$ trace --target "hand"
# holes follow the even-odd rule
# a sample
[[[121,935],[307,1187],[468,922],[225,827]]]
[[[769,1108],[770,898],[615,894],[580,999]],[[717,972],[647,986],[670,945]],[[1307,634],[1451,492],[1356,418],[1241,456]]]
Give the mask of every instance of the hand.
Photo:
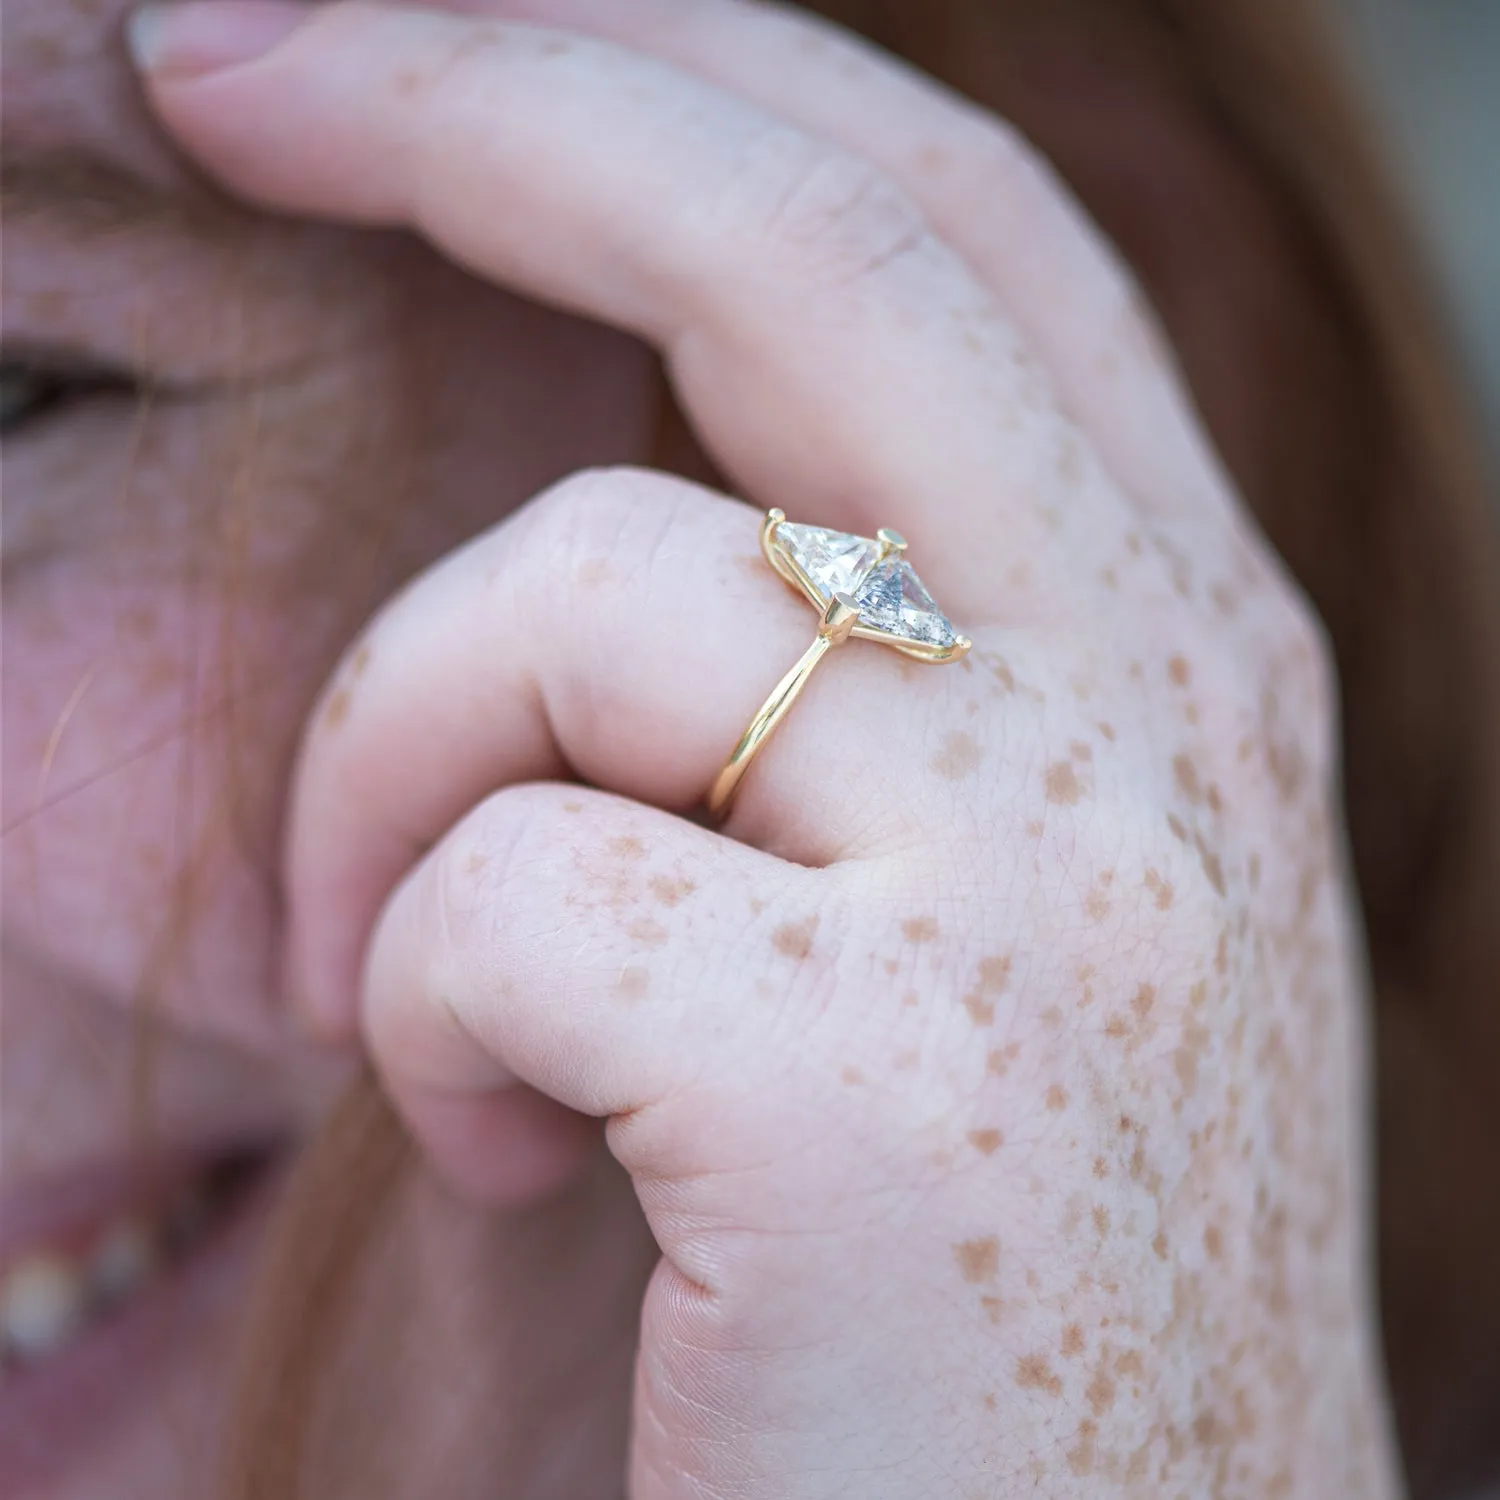
[[[681,481],[633,470],[579,474],[436,567],[386,609],[351,650],[308,737],[293,809],[288,872],[295,985],[331,1033],[360,1024],[393,1096],[440,1168],[478,1197],[532,1195],[571,1171],[601,1117],[663,1253],[644,1307],[630,1482],[636,1499],[996,1494],[1379,1495],[1389,1484],[1367,1283],[1359,961],[1333,808],[1330,674],[1316,627],[1235,505],[1121,272],[1043,169],[1001,125],[820,26],[725,0],[530,0],[480,20],[366,5],[186,11],[154,44],[153,99],[185,145],[236,191],[308,215],[414,227],[477,274],[630,330],[657,345],[712,452],[745,492],[803,522],[910,536],[914,565],[976,647],[962,667],[916,667],[871,644],[841,651],[752,770],[723,833],[687,821],[763,694],[810,640],[814,619],[759,560],[750,509]],[[281,19],[301,24],[257,60],[235,59],[223,26],[248,21],[264,43]]]

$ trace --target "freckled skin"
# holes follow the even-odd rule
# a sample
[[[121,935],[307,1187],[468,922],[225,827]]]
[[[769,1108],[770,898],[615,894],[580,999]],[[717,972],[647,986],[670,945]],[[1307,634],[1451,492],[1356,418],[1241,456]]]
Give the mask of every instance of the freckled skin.
[[[728,1140],[769,1162],[759,1131],[786,1122],[778,1205],[805,1230],[765,1269],[781,1300],[827,1248],[814,1293],[783,1309],[801,1360],[855,1326],[884,1385],[858,1393],[860,1417],[940,1429],[958,1408],[973,1415],[953,1453],[991,1455],[1067,1495],[1209,1496],[1227,1464],[1244,1494],[1381,1494],[1337,1437],[1357,1418],[1379,1426],[1366,1303],[1357,980],[1330,779],[1328,686],[1297,655],[1305,632],[1262,559],[1179,555],[1133,519],[1087,573],[1086,633],[1015,617],[1018,595],[1054,582],[1050,560],[995,564],[996,598],[975,610],[973,667],[886,674],[925,739],[897,727],[892,797],[871,817],[901,856],[820,869],[826,904],[784,905],[798,871],[734,896],[734,920],[752,939],[702,991],[728,1026],[756,1006],[774,1008],[788,1051],[763,1068],[737,1054],[732,1109],[707,1109],[687,1134],[707,1151]],[[147,342],[162,380],[205,371],[213,388],[181,402],[99,408],[63,439],[7,450],[5,820],[36,843],[6,842],[7,1014],[8,1125],[44,1164],[129,1134],[134,1004],[162,1019],[159,1079],[166,1103],[212,1118],[206,1097],[301,1131],[336,1091],[286,1025],[277,985],[279,835],[290,767],[306,717],[360,623],[411,574],[495,523],[554,477],[596,463],[650,460],[658,398],[650,359],[633,342],[483,288],[410,244],[225,212],[210,234],[156,231],[62,253],[7,226],[7,273],[25,257],[27,333]],[[623,944],[604,998],[636,1017],[672,984],[679,927],[715,898],[630,833],[596,847],[563,920],[596,919]],[[612,1261],[653,1259],[630,1194],[604,1195],[583,1218]],[[355,652],[325,699],[320,732],[348,734],[384,661]],[[170,1461],[130,1450],[108,1493],[186,1494]],[[817,733],[804,784],[833,785],[837,756],[811,697],[776,751],[795,760],[802,724]],[[528,1350],[579,1331],[557,1307],[518,1336],[503,1388],[525,1389]],[[159,1409],[190,1411],[226,1360],[205,1345]],[[1089,473],[1088,437],[1058,452],[1054,516]],[[538,1232],[557,1264],[574,1263],[578,1217]],[[477,1319],[454,1364],[493,1361],[490,1322]],[[138,110],[118,132],[128,150],[161,161]],[[194,907],[173,934],[162,919],[188,874]],[[932,1357],[916,1392],[894,1383],[917,1347]],[[593,595],[609,587],[608,564],[589,559],[575,580]],[[80,1048],[65,1009],[114,1045]],[[210,309],[222,303],[246,337],[217,336]],[[105,94],[99,69],[52,86]],[[1119,1348],[1106,1369],[1093,1331],[1106,1320]],[[1182,728],[1188,685],[1203,697],[1201,724]],[[752,556],[725,570],[749,585],[765,568]],[[854,665],[825,695],[868,690]],[[253,362],[274,344],[295,377]]]
[[[1077,804],[1083,796],[1083,790],[1073,766],[1065,762],[1055,762],[1046,772],[1046,797],[1049,802],[1060,805],[1069,806]]]
[[[963,1242],[954,1247],[954,1254],[961,1274],[964,1280],[971,1283],[980,1283],[994,1280],[999,1262],[999,1243],[993,1236]]]
[[[777,953],[799,962],[807,959],[813,951],[814,936],[818,927],[818,918],[814,916],[798,922],[784,924],[776,929],[772,937],[772,944]]]

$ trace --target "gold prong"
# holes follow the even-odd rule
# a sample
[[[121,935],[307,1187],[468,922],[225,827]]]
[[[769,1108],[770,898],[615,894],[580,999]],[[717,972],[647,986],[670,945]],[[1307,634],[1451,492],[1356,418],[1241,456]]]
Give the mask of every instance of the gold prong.
[[[842,645],[848,640],[860,617],[859,607],[846,593],[835,594],[823,613],[818,633],[835,645]]]
[[[907,549],[908,545],[907,541],[901,533],[891,528],[881,527],[877,533],[877,539],[880,544],[879,560],[883,561],[893,553],[898,554],[904,553]]]

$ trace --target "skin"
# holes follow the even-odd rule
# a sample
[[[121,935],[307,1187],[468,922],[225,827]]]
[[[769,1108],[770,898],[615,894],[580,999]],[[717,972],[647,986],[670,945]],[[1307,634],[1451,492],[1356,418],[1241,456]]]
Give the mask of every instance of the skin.
[[[657,1254],[578,1114],[602,1119],[662,1255],[646,1295],[630,1465],[633,1496],[990,1493],[997,1480],[1051,1495],[1391,1492],[1368,1301],[1360,963],[1332,798],[1330,678],[1320,633],[1238,506],[1126,277],[1018,141],[821,34],[707,1],[626,9],[568,0],[477,21],[336,5],[260,61],[202,74],[220,44],[202,28],[159,55],[149,100],[180,146],[239,197],[345,226],[314,228],[227,203],[169,148],[126,83],[111,16],[22,2],[7,45],[7,142],[28,150],[105,143],[160,190],[100,227],[94,200],[17,215],[7,266],[5,339],[130,363],[166,391],[59,411],[7,451],[5,765],[7,1190],[32,1193],[131,1148],[129,1039],[149,1023],[154,1114],[176,1141],[300,1136],[322,1116],[346,1069],[304,1033],[363,1038],[436,1167],[468,1197],[510,1209],[497,1260],[532,1295],[482,1326],[499,1388],[524,1394],[539,1337],[558,1349],[581,1409],[613,1409],[604,1450],[577,1453],[568,1493],[612,1493],[636,1276]],[[901,528],[927,585],[977,645],[963,666],[920,669],[870,645],[840,652],[751,773],[723,834],[683,819],[814,621],[756,558],[756,514],[700,487],[641,470],[657,419],[649,345],[660,346],[707,447],[741,492],[823,525]],[[207,1311],[149,1375],[151,1392],[63,1466],[3,1449],[30,1495],[194,1494],[195,1434],[211,1433],[224,1319]],[[520,1398],[485,1409],[522,1490],[541,1442]],[[417,1305],[401,1312],[461,1372],[475,1336]],[[474,1241],[456,1222],[433,1253],[461,1266]]]

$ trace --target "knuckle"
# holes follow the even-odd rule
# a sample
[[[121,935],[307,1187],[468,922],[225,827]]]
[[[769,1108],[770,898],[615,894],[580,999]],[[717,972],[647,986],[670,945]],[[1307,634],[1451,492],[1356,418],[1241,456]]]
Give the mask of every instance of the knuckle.
[[[642,518],[661,514],[663,491],[672,487],[661,476],[628,466],[605,466],[577,471],[542,493],[529,508],[527,533],[523,540],[526,570],[547,589],[572,589],[600,577],[601,559],[632,559],[639,547],[634,534],[643,526]]]
[[[583,469],[556,484],[534,502],[536,535],[531,540],[546,556],[562,563],[571,583],[603,555],[622,560],[630,568],[651,560],[680,528],[686,511],[704,501],[697,489],[666,475],[626,465]]]
[[[516,920],[556,860],[557,847],[549,803],[536,788],[516,786],[492,794],[462,822],[446,840],[435,869],[435,918],[442,940],[439,945],[440,964],[456,963],[468,968],[502,952],[506,932],[527,925]]]
[[[749,220],[751,236],[779,256],[787,256],[836,283],[861,281],[893,262],[932,242],[932,231],[918,202],[890,176],[862,158],[787,130],[768,130],[750,153],[750,161],[729,190],[736,195],[734,217]]]

